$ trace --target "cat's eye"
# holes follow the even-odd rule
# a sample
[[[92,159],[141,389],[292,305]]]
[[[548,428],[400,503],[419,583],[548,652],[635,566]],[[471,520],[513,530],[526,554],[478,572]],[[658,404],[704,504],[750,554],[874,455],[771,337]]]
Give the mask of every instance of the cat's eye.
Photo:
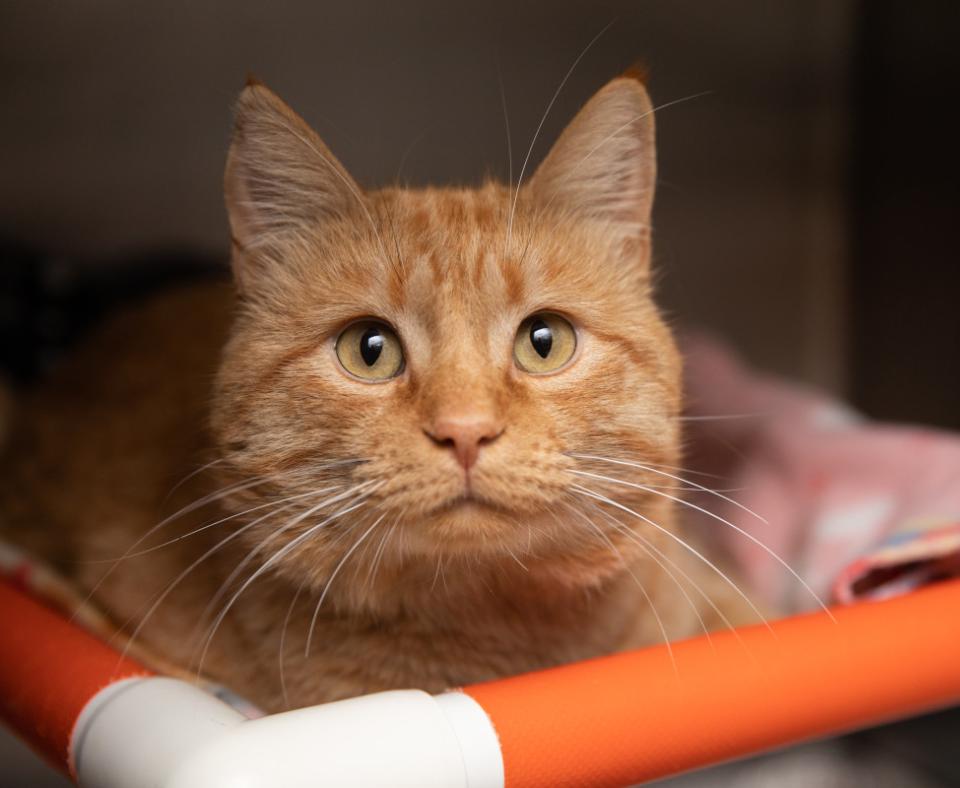
[[[575,329],[568,320],[558,315],[550,313],[536,313],[523,321],[518,330],[514,345],[514,354],[516,362],[521,369],[533,374],[544,374],[558,370],[568,363],[574,355],[577,342]]]
[[[337,339],[335,348],[338,359],[345,370],[352,375],[365,381],[374,382],[384,381],[394,377],[402,371],[404,359],[401,344],[395,332],[382,321],[366,320],[354,323],[345,328]]]

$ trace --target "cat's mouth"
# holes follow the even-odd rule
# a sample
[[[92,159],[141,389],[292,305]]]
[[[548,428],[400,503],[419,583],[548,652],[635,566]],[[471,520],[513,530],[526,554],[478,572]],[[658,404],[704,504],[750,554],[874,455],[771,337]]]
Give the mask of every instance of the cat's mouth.
[[[507,512],[504,507],[496,503],[482,497],[473,490],[468,483],[465,487],[462,493],[441,505],[437,510],[439,512],[448,511]]]
[[[510,520],[517,514],[502,504],[485,497],[472,490],[466,490],[435,507],[431,513],[432,517],[438,518],[448,525],[458,525],[468,529],[473,528],[496,521]]]
[[[458,482],[447,487],[445,496],[436,501],[428,511],[430,515],[439,516],[457,514],[490,520],[509,521],[541,514],[544,507],[540,504],[548,498],[541,487],[536,496],[522,495],[523,490],[515,487],[505,491],[496,476],[492,479],[482,473],[475,476],[469,472],[461,475]]]

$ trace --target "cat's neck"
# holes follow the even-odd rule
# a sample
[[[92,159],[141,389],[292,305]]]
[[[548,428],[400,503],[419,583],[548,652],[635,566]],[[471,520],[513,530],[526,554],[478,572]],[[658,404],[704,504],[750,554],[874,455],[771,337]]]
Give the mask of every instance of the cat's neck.
[[[312,608],[310,618],[315,626],[338,625],[344,621],[361,622],[363,626],[403,627],[470,631],[501,627],[506,619],[529,631],[562,629],[575,633],[589,620],[615,630],[625,616],[635,617],[638,588],[623,565],[589,584],[577,584],[569,566],[559,571],[554,557],[526,556],[522,565],[510,559],[472,559],[448,556],[427,560],[383,560],[372,575],[365,567],[355,572],[349,567],[306,584],[300,579],[268,567],[263,581],[252,585],[245,593],[254,597],[275,597],[287,606],[295,593]],[[231,569],[242,551],[222,561],[224,569]],[[597,615],[607,619],[597,623]]]

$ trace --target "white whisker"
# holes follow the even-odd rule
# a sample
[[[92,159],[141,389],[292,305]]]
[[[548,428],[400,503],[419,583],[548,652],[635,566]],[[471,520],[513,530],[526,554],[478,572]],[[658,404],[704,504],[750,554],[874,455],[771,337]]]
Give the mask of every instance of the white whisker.
[[[298,515],[282,527],[273,531],[247,554],[221,584],[218,590],[210,600],[199,618],[199,622],[206,621],[219,602],[227,592],[232,584],[264,548],[308,517],[329,505],[340,503],[362,490],[365,486],[369,486],[373,482],[366,482],[360,484],[320,502]]]
[[[223,462],[224,458],[220,457],[199,467],[185,476],[172,487],[166,495],[161,503],[166,503],[173,494],[184,484],[201,473]]]
[[[710,488],[688,479],[663,471],[651,466],[629,461],[584,454],[571,454],[572,457],[610,463],[616,465],[631,467],[670,478],[688,485],[695,489],[719,498],[749,514],[766,525],[770,524],[765,518],[746,506],[714,489]]]
[[[718,421],[746,419],[759,417],[764,414],[756,412],[754,413],[744,413],[724,414],[708,415],[682,416],[678,417],[678,421],[689,422],[695,422]]]
[[[541,130],[551,110],[564,87],[575,69],[599,38],[615,23],[612,21],[600,30],[581,52],[570,67],[554,93],[543,114],[534,134],[520,170],[514,195],[511,205],[508,220],[506,239],[506,247],[509,251],[511,241],[514,216],[524,175]]]
[[[835,618],[827,606],[808,584],[789,564],[767,545],[744,529],[716,514],[691,502],[658,490],[654,490],[631,482],[588,472],[572,470],[571,473],[585,476],[646,491],[658,495],[702,513],[729,527],[759,547],[790,573],[816,602],[834,623]]]
[[[289,504],[270,511],[233,532],[218,542],[194,561],[185,569],[168,585],[140,619],[137,625],[127,641],[122,651],[122,656],[125,657],[133,643],[148,621],[163,602],[176,587],[198,566],[228,543],[263,521],[272,517],[289,508]]]
[[[529,571],[528,567],[524,564],[508,545],[504,544],[503,547],[509,556],[525,571]]]
[[[664,534],[699,559],[712,570],[742,598],[758,618],[775,637],[775,633],[761,612],[751,600],[728,575],[702,553],[672,532],[645,516],[601,494],[577,484],[573,484],[570,489],[575,492],[605,503],[637,518]]]
[[[221,524],[231,521],[260,510],[293,501],[326,493],[341,488],[337,486],[332,486],[264,503],[224,517],[199,527],[185,534],[180,535],[158,545],[123,556],[125,560],[141,556],[169,546]],[[116,559],[100,559],[89,563],[102,563],[111,561]]]
[[[349,558],[386,516],[386,513],[379,515],[342,557],[328,579],[315,608],[309,627],[304,654],[305,658],[309,656],[315,625],[322,605],[336,577]]]
[[[505,91],[501,69],[498,60],[497,65],[497,71],[501,102],[501,107],[504,119],[508,162],[508,184],[512,189],[513,181],[513,164],[512,141]]]
[[[364,492],[351,506],[325,518],[278,550],[249,577],[243,583],[221,610],[215,620],[203,647],[197,669],[198,677],[202,672],[202,666],[210,646],[218,628],[232,607],[247,588],[270,568],[329,523],[353,511],[362,506],[377,487],[372,487]],[[299,515],[281,529],[278,533],[285,532],[327,504],[324,502]],[[367,482],[360,486],[369,486],[373,482]]]
[[[123,555],[113,560],[112,564],[94,584],[86,596],[83,602],[71,616],[69,620],[73,622],[78,614],[93,598],[96,593],[122,562],[128,558],[145,540],[162,528],[179,518],[202,507],[235,493],[263,483],[267,480],[262,477],[255,477],[242,482],[238,482],[209,494],[189,504],[162,520],[133,542]]]
[[[312,141],[301,134],[290,124],[285,122],[286,129],[316,155],[337,177],[352,195],[363,212],[379,244],[385,260],[390,260],[384,243],[371,214],[366,202],[348,175],[341,171],[341,168],[329,160],[317,147]],[[402,259],[400,262],[402,267]]]
[[[442,554],[438,554],[436,563],[436,567],[433,578],[430,588],[431,593],[433,593],[435,589],[440,576],[442,564],[443,556]]]
[[[628,564],[620,551],[600,528],[588,518],[584,519],[611,549],[618,558],[624,569],[637,585],[650,608],[662,636],[663,642],[668,652],[675,675],[679,678],[679,672],[671,642],[662,619],[654,603],[647,590]]]
[[[667,560],[666,556],[650,541],[632,531],[598,506],[591,504],[598,512],[610,520],[616,530],[639,546],[661,569],[676,586],[698,620],[705,635],[710,640],[710,634],[699,609],[677,578],[663,562],[654,554],[654,550],[662,557]],[[597,531],[613,547],[612,542],[595,523],[570,504],[569,509],[577,514]],[[692,583],[689,577],[684,574],[685,579]]]
[[[280,635],[278,660],[279,662],[279,677],[284,705],[285,709],[290,707],[288,692],[286,682],[284,656],[286,635],[293,612],[301,594],[308,581],[309,576],[305,576],[299,585],[289,606],[285,616]]]
[[[389,527],[385,529],[374,555],[368,573],[365,586],[368,590],[372,590],[375,576],[383,556],[385,548],[387,543],[394,534],[406,510],[402,510],[395,518]]]
[[[702,91],[702,92],[690,95],[664,103],[653,108],[648,111],[635,116],[620,126],[600,141],[585,155],[571,167],[568,173],[568,177],[574,173],[604,145],[617,136],[633,124],[663,109],[710,94],[713,91]],[[544,211],[549,208],[556,196],[555,194],[546,204]]]

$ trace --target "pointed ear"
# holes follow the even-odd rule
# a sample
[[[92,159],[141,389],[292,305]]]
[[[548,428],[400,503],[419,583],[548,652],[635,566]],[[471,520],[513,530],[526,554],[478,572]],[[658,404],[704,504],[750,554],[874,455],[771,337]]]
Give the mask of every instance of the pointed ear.
[[[233,240],[233,266],[238,285],[242,291],[249,288],[265,260],[276,260],[290,243],[331,217],[343,216],[358,208],[364,197],[360,188],[311,128],[265,85],[251,79],[237,101],[232,139],[225,172],[225,198]]]
[[[655,140],[653,107],[639,76],[629,73],[610,82],[591,98],[564,131],[529,183],[528,188],[536,203],[586,218],[606,222],[626,242],[643,240],[648,237],[656,174]]]

